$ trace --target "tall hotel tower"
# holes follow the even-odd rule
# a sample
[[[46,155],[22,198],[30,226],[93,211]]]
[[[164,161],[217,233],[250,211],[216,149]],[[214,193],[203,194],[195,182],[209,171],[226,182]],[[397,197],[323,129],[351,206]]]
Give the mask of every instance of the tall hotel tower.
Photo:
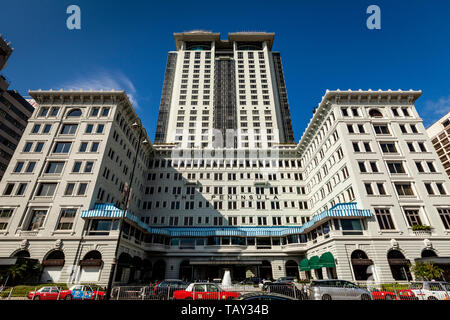
[[[312,117],[299,142],[295,142],[280,55],[272,50],[274,34],[258,32],[231,33],[225,41],[217,33],[194,31],[174,34],[176,49],[168,55],[155,139],[151,144],[125,92],[85,91],[30,91],[37,105],[0,185],[0,265],[11,257],[31,257],[39,260],[44,267],[42,281],[107,283],[117,241],[119,218],[123,215],[125,186],[132,180],[131,198],[120,243],[116,284],[167,278],[208,279],[220,278],[228,268],[234,281],[250,277],[275,278],[288,275],[303,279],[336,278],[357,281],[373,280],[383,282],[405,281],[412,278],[408,265],[418,261],[433,261],[448,272],[450,259],[450,183],[414,106],[422,91],[350,91],[327,91],[313,112]],[[138,149],[136,172],[132,175],[133,160]]]

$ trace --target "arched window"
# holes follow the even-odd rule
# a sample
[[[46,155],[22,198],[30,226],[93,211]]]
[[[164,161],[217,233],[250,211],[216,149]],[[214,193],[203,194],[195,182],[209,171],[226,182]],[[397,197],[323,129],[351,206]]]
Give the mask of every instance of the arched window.
[[[382,113],[377,109],[370,109],[369,111],[369,115],[370,117],[381,118],[383,117]]]
[[[30,258],[30,254],[28,250],[21,250],[13,254],[13,257]]]
[[[390,250],[387,255],[388,261],[391,271],[394,280],[398,280],[403,281],[408,280],[412,280],[412,279],[409,268],[409,260],[405,258],[405,256],[398,250]]]
[[[430,249],[424,249],[421,254],[422,259],[423,258],[432,257],[437,257],[437,256],[436,252]]]
[[[362,280],[364,281],[368,279],[369,275],[367,272],[368,267],[372,265],[373,265],[373,260],[369,259],[367,255],[364,251],[360,250],[354,250],[351,255],[351,259],[352,267],[354,272],[355,280]]]
[[[94,250],[89,252],[84,256],[83,260],[93,260],[102,259],[102,256],[100,252],[96,250]]]
[[[65,257],[64,253],[60,250],[54,250],[50,252],[45,259],[45,260],[62,259],[62,260],[66,258]]]
[[[79,117],[83,114],[82,113],[81,109],[74,109],[70,110],[67,114],[67,117]]]

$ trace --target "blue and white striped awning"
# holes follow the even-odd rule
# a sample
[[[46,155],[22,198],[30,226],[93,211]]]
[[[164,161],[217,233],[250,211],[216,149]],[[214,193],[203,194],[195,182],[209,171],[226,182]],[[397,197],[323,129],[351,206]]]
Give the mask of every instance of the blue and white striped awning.
[[[152,227],[143,222],[136,216],[127,211],[125,215],[126,220],[136,223],[137,225],[151,234],[162,235],[173,237],[197,237],[220,236],[254,237],[263,236],[272,236],[279,237],[294,234],[300,234],[311,228],[323,220],[335,217],[343,218],[352,217],[371,217],[372,213],[368,210],[364,209],[358,209],[356,203],[344,203],[337,204],[331,208],[313,216],[312,219],[300,227],[296,226],[247,226],[188,227]],[[81,214],[81,218],[121,218],[123,210],[110,203],[105,204],[95,204],[94,208],[90,210],[83,210]]]
[[[373,215],[370,210],[366,209],[358,209],[356,201],[351,203],[343,203],[334,205],[333,207],[320,213],[313,216],[311,220],[306,223],[302,226],[303,231],[310,229],[319,222],[328,218],[339,217],[339,218],[358,217],[372,217]]]

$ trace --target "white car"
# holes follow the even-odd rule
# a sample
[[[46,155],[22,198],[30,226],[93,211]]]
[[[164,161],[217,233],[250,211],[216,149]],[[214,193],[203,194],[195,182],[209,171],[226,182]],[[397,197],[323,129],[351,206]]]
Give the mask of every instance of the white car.
[[[409,291],[413,293],[415,297],[420,300],[449,300],[450,294],[450,283],[446,282],[436,281],[425,281],[421,282],[415,282],[411,283]]]

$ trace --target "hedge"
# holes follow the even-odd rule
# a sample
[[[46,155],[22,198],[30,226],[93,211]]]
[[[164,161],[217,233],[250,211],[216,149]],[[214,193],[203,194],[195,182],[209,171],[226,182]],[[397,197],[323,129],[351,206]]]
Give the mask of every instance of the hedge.
[[[9,297],[11,289],[13,290],[11,297],[26,297],[28,293],[28,292],[40,289],[41,288],[47,286],[56,286],[63,289],[68,289],[67,284],[63,283],[44,283],[46,284],[26,285],[18,285],[14,287],[5,289],[0,293],[0,297],[3,298]]]

